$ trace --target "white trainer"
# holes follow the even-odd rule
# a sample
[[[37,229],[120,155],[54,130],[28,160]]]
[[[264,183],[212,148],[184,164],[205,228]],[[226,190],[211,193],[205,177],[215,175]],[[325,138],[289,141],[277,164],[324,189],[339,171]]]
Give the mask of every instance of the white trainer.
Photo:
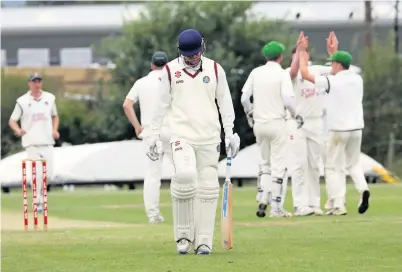
[[[297,216],[308,216],[313,215],[315,211],[310,207],[303,207],[301,208],[296,208],[295,211],[294,215]]]
[[[276,210],[271,210],[270,214],[270,218],[277,218],[288,217],[292,217],[292,213],[289,212],[283,209],[280,209]]]
[[[183,238],[178,241],[177,240],[176,247],[179,254],[186,254],[190,251],[191,247],[191,242]]]
[[[322,216],[324,214],[322,210],[318,207],[310,207],[313,209],[314,213],[314,215],[318,216]]]
[[[197,254],[195,255],[207,255],[211,254],[211,250],[208,246],[204,245],[200,245],[197,249],[195,253]]]
[[[326,215],[330,216],[331,215],[339,216],[344,215],[348,214],[347,213],[346,208],[344,207],[338,207],[334,208],[326,213]]]
[[[162,215],[158,214],[158,215],[150,217],[149,218],[149,223],[151,224],[155,224],[164,222],[164,217]]]

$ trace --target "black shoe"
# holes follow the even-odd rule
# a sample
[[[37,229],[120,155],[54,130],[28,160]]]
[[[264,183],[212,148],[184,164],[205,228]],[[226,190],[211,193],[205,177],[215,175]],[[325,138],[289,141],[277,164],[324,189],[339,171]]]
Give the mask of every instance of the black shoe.
[[[363,214],[367,211],[369,207],[369,203],[370,193],[368,190],[365,190],[362,195],[362,199],[360,204],[358,208],[358,212],[361,214]]]
[[[267,206],[266,204],[261,204],[263,203],[259,204],[256,214],[258,218],[259,217],[262,218],[266,216],[266,212]]]

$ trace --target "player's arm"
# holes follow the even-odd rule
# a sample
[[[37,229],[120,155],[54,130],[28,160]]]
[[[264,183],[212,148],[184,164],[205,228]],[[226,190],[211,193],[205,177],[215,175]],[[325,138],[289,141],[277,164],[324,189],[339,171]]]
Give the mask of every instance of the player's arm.
[[[281,95],[285,108],[288,110],[292,117],[296,117],[296,108],[294,98],[293,86],[292,81],[290,75],[287,71],[284,71],[282,75],[281,82]]]
[[[139,90],[138,82],[135,82],[135,83],[130,90],[124,101],[123,105],[123,109],[127,118],[135,129],[137,136],[141,133],[142,129],[141,125],[138,119],[133,107],[137,103],[139,95],[138,94],[138,88]]]
[[[59,117],[56,105],[56,102],[54,102],[51,113],[52,123],[53,132],[56,133],[58,133],[59,125]]]
[[[300,71],[302,78],[313,83],[315,83],[315,75],[309,72],[308,65],[307,52],[304,50],[300,50],[299,55],[299,65]]]
[[[299,61],[300,63],[299,56],[300,51],[298,46],[296,49],[294,60],[293,58],[292,60],[289,72],[292,81],[293,80],[297,77],[297,76],[299,69]]]
[[[9,120],[9,124],[10,128],[14,131],[14,133],[20,136],[24,135],[26,133],[20,127],[18,123],[23,113],[21,105],[17,102],[16,104]]]
[[[234,122],[235,116],[232,99],[225,72],[222,67],[218,64],[218,82],[216,92],[216,96],[217,102],[219,109],[220,115],[221,113],[222,122],[225,134],[225,137],[230,137],[233,133]]]
[[[244,85],[242,90],[241,103],[246,113],[250,112],[252,109],[252,104],[250,100],[252,95],[253,95],[253,72],[251,72],[247,80]]]
[[[170,70],[168,70],[166,65],[163,69],[162,75],[160,79],[159,90],[159,94],[160,94],[159,98],[156,102],[156,106],[153,115],[150,127],[151,130],[150,133],[159,135],[164,120],[168,113],[168,110],[171,104],[171,91],[170,74]]]

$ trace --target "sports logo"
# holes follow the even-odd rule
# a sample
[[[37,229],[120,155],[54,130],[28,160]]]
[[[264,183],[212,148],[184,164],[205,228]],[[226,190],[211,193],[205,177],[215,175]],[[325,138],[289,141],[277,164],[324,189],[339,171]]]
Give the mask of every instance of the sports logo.
[[[290,140],[294,140],[294,136],[292,135],[290,135]]]
[[[175,73],[175,77],[178,78],[182,77],[181,76],[181,72],[180,71],[176,71]]]
[[[209,83],[210,82],[210,78],[208,76],[204,76],[203,79],[204,84],[205,83]]]
[[[175,144],[175,146],[179,146],[180,145],[180,141],[176,141]]]
[[[46,105],[50,104],[46,101],[43,103]]]

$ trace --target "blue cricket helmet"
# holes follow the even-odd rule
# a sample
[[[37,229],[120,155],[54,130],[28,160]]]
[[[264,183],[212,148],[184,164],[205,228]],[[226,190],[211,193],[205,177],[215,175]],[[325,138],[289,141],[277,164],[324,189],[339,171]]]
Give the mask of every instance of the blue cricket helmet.
[[[178,40],[178,47],[179,53],[183,56],[193,56],[197,54],[202,50],[203,46],[203,39],[201,35],[197,30],[193,29],[187,29],[180,33]]]

